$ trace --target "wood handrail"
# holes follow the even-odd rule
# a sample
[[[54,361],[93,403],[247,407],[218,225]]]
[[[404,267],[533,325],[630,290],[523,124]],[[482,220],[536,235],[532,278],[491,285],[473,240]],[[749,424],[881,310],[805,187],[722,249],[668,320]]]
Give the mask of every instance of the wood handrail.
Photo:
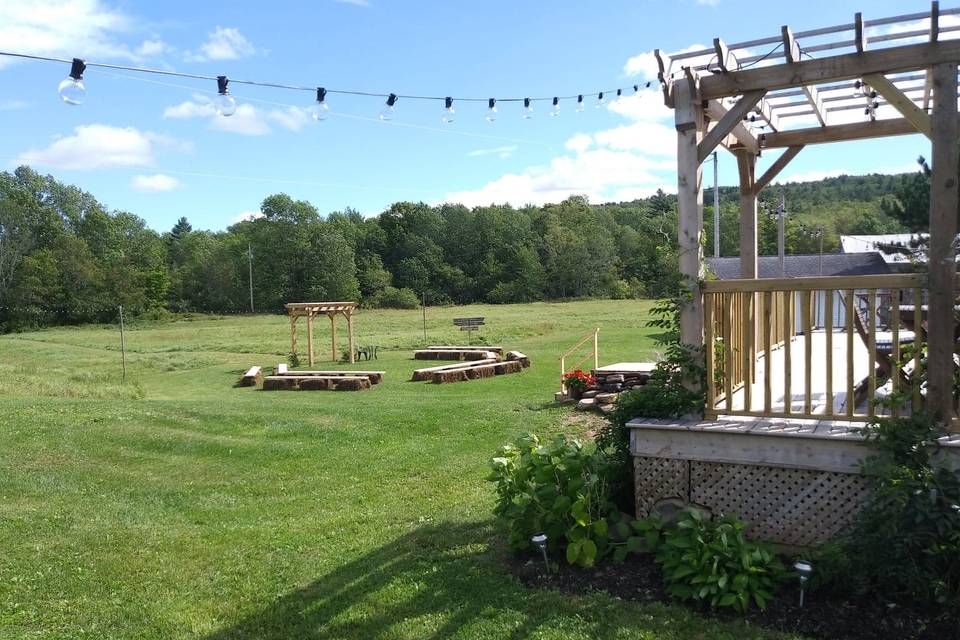
[[[592,338],[597,334],[598,334],[600,329],[596,327],[596,329],[592,331],[587,333],[579,342],[567,351],[560,356],[560,359],[563,359],[570,355],[571,353],[580,347],[588,340]]]
[[[786,278],[736,279],[704,281],[701,289],[706,293],[786,291],[805,291],[851,289],[874,289],[926,287],[927,275],[923,273],[908,273],[849,276],[833,276]]]

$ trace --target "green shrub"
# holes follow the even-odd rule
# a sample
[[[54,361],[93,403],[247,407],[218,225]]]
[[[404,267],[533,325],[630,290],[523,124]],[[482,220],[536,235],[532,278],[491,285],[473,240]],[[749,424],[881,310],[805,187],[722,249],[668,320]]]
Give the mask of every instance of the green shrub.
[[[762,610],[781,584],[790,575],[770,546],[761,542],[748,540],[744,534],[745,524],[733,517],[725,516],[715,521],[708,520],[699,510],[691,509],[681,515],[674,528],[663,528],[657,525],[644,525],[638,529],[644,534],[643,543],[654,551],[656,561],[662,568],[668,593],[675,598],[705,603],[712,607],[730,607],[742,613],[754,604]]]
[[[414,291],[408,288],[397,288],[388,286],[368,298],[365,302],[365,306],[373,308],[410,309],[415,309],[419,307],[420,301]]]
[[[933,421],[922,415],[899,419],[880,419],[863,429],[869,444],[874,450],[863,468],[871,487],[871,497],[849,530],[821,552],[815,562],[818,586],[850,594],[927,605],[960,606],[960,479],[955,472],[938,464],[932,457],[941,433]]]
[[[530,536],[542,532],[548,536],[548,548],[557,552],[564,544],[568,563],[589,566],[608,552],[608,526],[606,518],[612,508],[609,497],[608,460],[602,452],[586,453],[579,441],[558,435],[550,445],[542,445],[535,435],[527,434],[500,448],[491,462],[492,471],[488,479],[496,484],[498,499],[494,513],[508,524],[509,530],[509,543],[516,550],[530,549]]]

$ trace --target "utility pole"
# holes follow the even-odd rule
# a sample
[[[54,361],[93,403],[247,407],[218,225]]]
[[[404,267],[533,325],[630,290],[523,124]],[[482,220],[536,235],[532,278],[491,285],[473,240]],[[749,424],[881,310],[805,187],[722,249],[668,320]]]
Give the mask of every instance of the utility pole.
[[[126,382],[125,381],[125,352],[124,329],[124,325],[122,305],[120,305],[119,308],[120,332],[121,351],[122,357],[122,381]]]
[[[718,175],[718,155],[716,151],[713,152],[714,170],[714,204],[713,209],[714,231],[714,257],[720,258],[720,217]]]
[[[425,294],[425,290],[422,293],[422,307],[423,327],[424,343],[425,347],[427,342],[426,321],[426,315],[425,311],[426,309]]]
[[[252,248],[250,243],[248,243],[248,278],[249,286],[250,308],[251,313],[254,313],[253,284],[252,275]]]

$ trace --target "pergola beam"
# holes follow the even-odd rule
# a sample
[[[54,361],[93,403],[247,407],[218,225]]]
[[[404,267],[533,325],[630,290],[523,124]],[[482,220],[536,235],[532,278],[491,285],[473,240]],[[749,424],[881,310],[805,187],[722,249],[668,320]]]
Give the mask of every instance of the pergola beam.
[[[755,155],[760,153],[760,144],[757,138],[751,134],[741,120],[734,127],[728,135],[733,136],[737,144],[752,151]],[[705,110],[706,115],[713,121],[717,122],[721,121],[728,111],[718,100],[712,100],[707,103]],[[729,150],[731,145],[725,145]]]
[[[930,42],[934,42],[938,41],[939,35],[939,0],[934,0],[931,4],[929,38]],[[923,109],[925,113],[929,110],[932,93],[932,71],[928,68],[926,75],[923,98]]]
[[[787,148],[754,184],[754,193],[757,194],[764,188],[770,184],[776,177],[796,156],[804,147],[803,145],[795,145]]]
[[[841,55],[822,59],[801,60],[791,64],[755,68],[703,77],[700,82],[700,97],[705,100],[716,99],[742,94],[758,89],[776,90],[821,83],[851,79],[877,73],[887,74],[921,69],[960,58],[960,40],[950,40],[940,42],[922,43]]]
[[[698,161],[703,162],[725,138],[728,134],[733,133],[739,140],[740,136],[733,131],[739,126],[743,129],[741,133],[747,133],[742,123],[744,118],[756,105],[766,92],[762,90],[755,90],[743,95],[741,99],[730,110],[726,111],[698,145]],[[723,106],[717,105],[721,110]]]
[[[790,64],[800,62],[801,50],[789,26],[784,25],[781,30],[786,61]],[[827,115],[816,87],[812,85],[805,85],[801,87],[818,120],[822,126],[827,126]]]
[[[891,105],[920,132],[931,139],[932,133],[931,117],[921,109],[907,96],[887,78],[880,74],[864,75],[865,81],[886,99],[887,103]]]
[[[917,133],[916,127],[904,118],[892,119],[836,125],[825,127],[815,127],[765,134],[760,137],[761,148],[766,149],[791,147],[801,145],[807,145],[876,138],[912,134]]]

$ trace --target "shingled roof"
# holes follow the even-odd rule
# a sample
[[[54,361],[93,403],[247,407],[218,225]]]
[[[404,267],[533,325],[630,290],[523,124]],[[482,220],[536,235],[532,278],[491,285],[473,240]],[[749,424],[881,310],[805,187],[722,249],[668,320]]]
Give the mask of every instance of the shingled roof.
[[[847,254],[822,254],[822,272],[820,254],[789,255],[785,256],[785,273],[781,273],[779,256],[762,256],[758,258],[758,278],[841,276],[889,274],[891,270],[879,252]],[[721,280],[737,279],[741,277],[740,257],[722,257],[720,258],[706,258],[708,271]]]

